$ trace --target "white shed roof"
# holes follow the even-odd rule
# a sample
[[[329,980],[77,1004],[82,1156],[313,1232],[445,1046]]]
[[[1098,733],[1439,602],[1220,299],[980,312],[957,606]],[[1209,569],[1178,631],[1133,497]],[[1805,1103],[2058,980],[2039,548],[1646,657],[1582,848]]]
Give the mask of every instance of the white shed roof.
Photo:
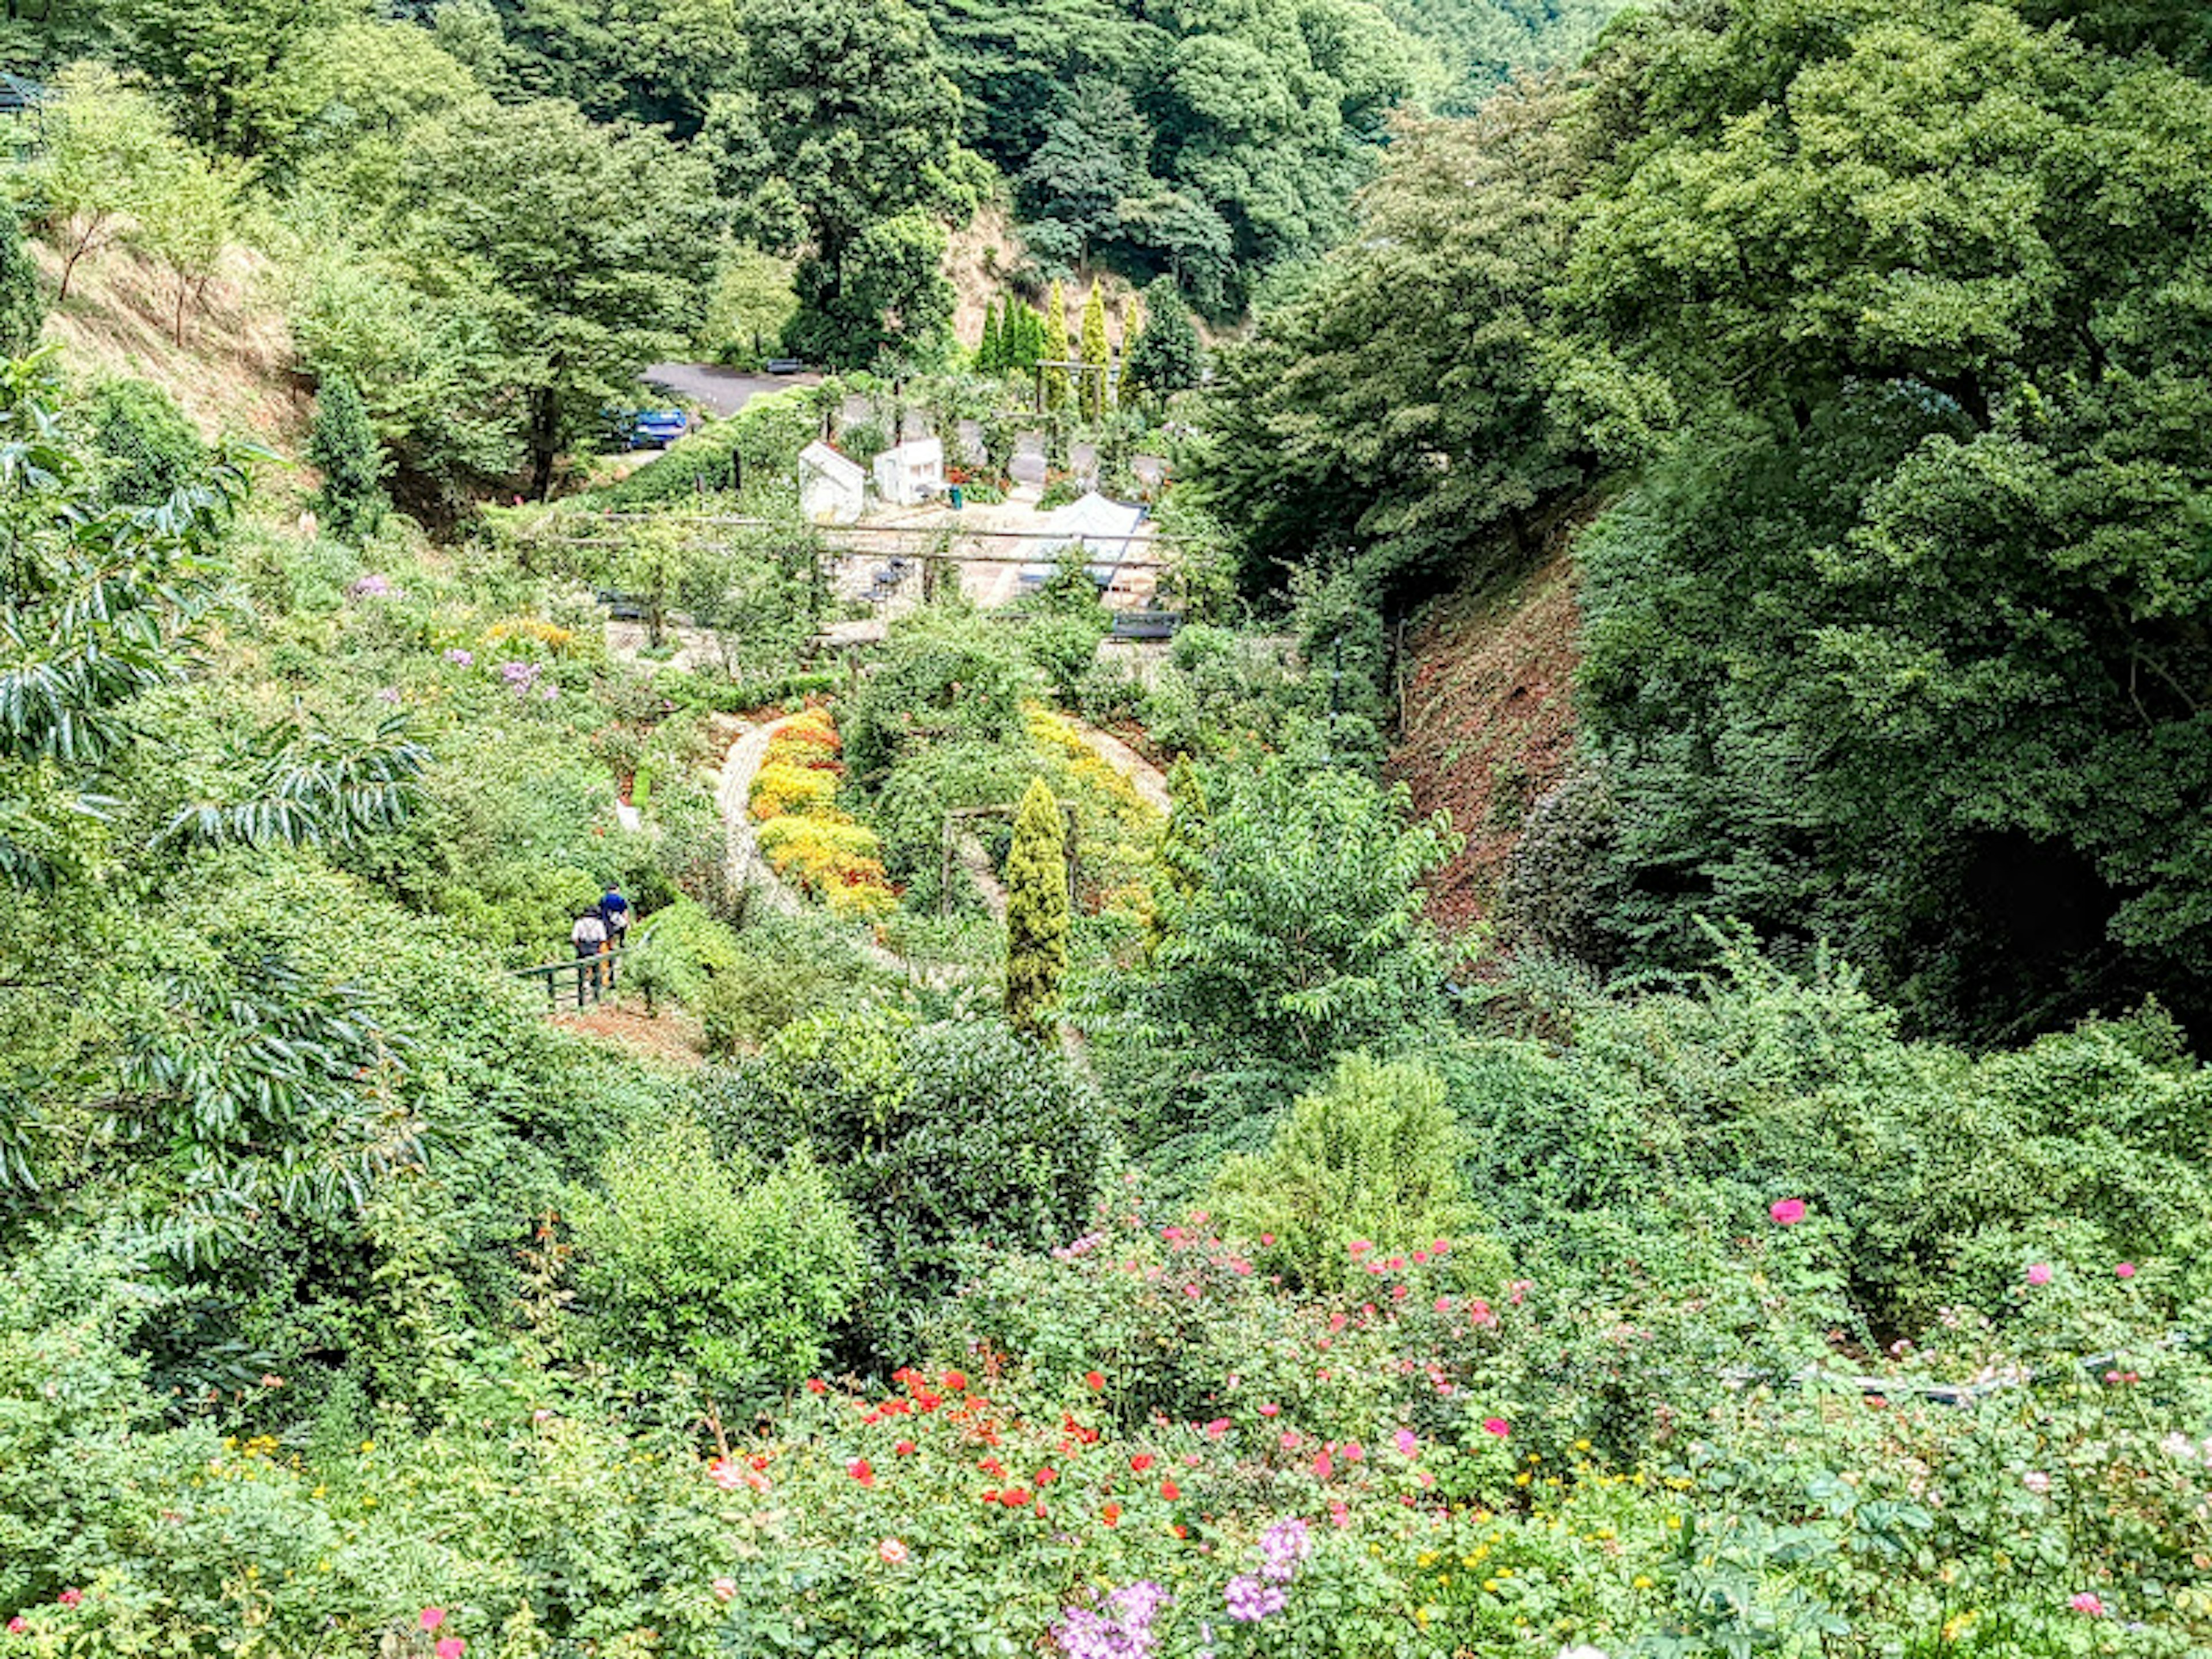
[[[818,441],[810,444],[799,453],[799,461],[802,469],[811,467],[852,488],[858,489],[865,486],[866,472],[859,463]]]

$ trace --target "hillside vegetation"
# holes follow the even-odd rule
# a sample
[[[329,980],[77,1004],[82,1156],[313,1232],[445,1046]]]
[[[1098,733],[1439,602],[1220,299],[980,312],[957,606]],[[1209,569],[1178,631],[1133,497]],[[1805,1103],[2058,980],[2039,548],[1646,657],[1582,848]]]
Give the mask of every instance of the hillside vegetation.
[[[2179,0],[1656,0],[1636,9],[1429,0],[988,5],[981,0],[21,0],[0,34],[48,89],[0,180],[0,1659],[2197,1659],[2212,1641],[2212,28]],[[815,359],[639,460],[641,371],[671,353],[751,361],[788,349]],[[941,494],[810,505],[924,434],[941,445]]]

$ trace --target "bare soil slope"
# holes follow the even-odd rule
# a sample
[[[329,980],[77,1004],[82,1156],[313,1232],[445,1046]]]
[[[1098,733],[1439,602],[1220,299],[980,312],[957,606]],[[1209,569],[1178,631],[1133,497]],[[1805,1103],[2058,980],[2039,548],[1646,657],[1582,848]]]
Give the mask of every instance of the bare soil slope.
[[[1440,925],[1455,931],[1492,915],[1501,879],[1534,802],[1558,781],[1572,752],[1576,727],[1570,690],[1577,664],[1578,610],[1575,565],[1562,546],[1540,568],[1506,585],[1438,600],[1408,638],[1402,731],[1388,764],[1390,776],[1407,781],[1420,813],[1445,810],[1467,839],[1463,851],[1431,882],[1430,910]]]

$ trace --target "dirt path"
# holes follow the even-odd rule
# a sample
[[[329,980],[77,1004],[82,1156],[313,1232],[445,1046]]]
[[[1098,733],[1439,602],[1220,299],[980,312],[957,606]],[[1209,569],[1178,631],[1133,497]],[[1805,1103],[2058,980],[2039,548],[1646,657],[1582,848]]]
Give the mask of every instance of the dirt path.
[[[1165,775],[1125,742],[1070,716],[1070,724],[1081,741],[1128,781],[1141,799],[1164,816],[1172,812],[1173,802]]]
[[[975,834],[964,832],[958,836],[955,847],[956,856],[969,876],[975,889],[993,918],[1003,926],[1006,918],[1007,894],[993,866],[988,852]]]

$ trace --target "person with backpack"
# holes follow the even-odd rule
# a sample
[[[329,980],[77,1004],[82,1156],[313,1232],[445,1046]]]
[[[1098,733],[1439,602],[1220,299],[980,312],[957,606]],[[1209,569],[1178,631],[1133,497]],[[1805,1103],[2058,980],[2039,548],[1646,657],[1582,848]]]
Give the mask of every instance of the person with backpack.
[[[599,902],[598,913],[605,927],[610,948],[617,951],[623,946],[630,919],[630,911],[627,901],[614,884],[611,884]]]
[[[572,929],[572,940],[576,957],[580,960],[599,957],[607,950],[608,931],[599,909],[592,908],[580,912]],[[579,969],[580,988],[588,975],[590,982],[599,983],[605,970],[604,963],[587,969]]]

